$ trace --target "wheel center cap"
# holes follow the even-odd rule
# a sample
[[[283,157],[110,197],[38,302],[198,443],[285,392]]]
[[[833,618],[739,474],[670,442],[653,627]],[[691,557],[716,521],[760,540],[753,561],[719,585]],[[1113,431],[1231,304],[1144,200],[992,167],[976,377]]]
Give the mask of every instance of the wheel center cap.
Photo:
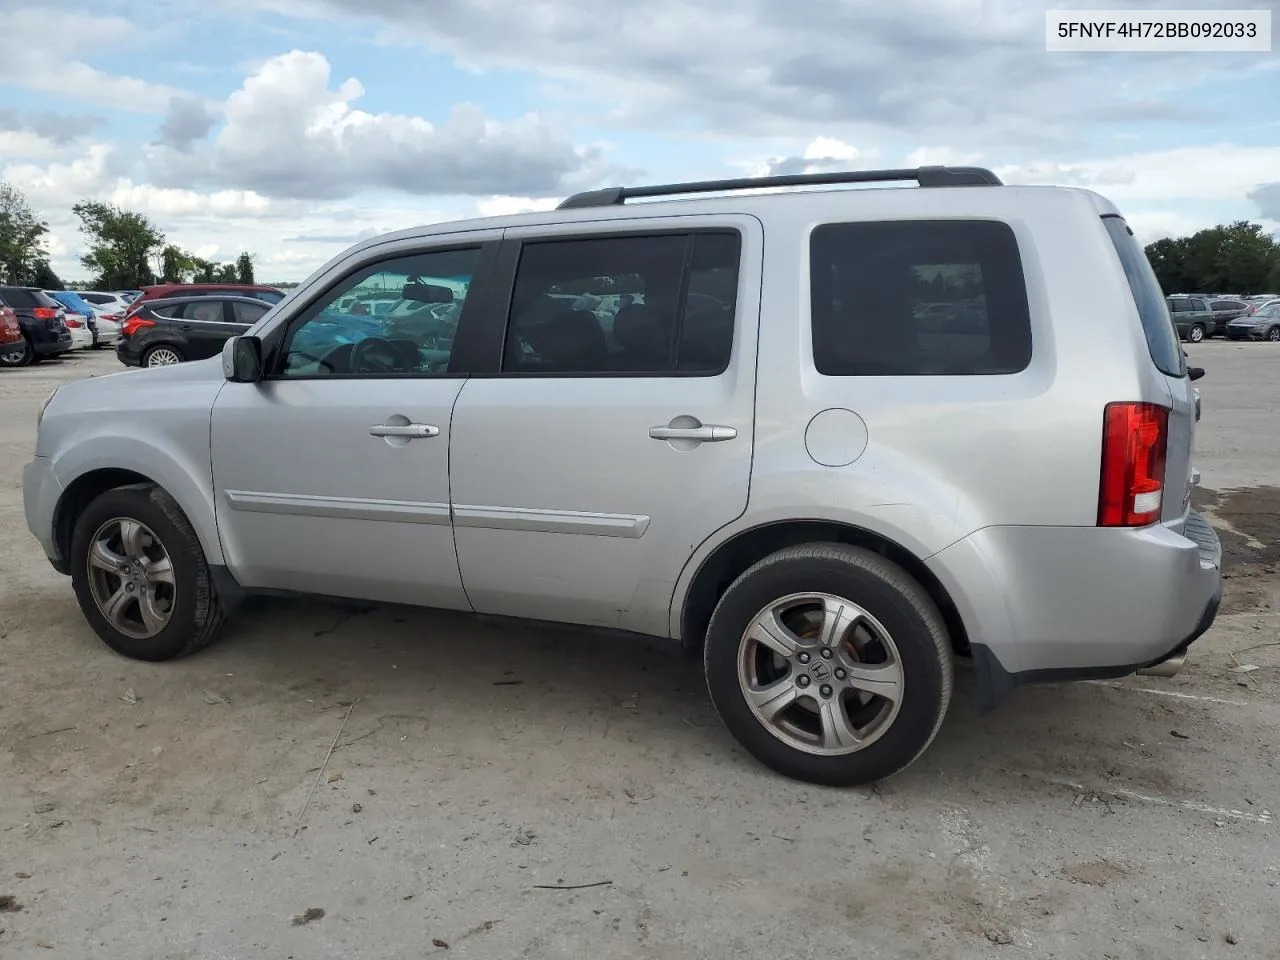
[[[824,683],[830,679],[832,674],[830,668],[825,660],[815,660],[808,665],[808,671],[815,682]]]

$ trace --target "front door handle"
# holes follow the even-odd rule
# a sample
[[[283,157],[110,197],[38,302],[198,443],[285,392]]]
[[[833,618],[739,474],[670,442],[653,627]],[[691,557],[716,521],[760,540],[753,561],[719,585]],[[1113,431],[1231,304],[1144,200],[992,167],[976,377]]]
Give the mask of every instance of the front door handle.
[[[407,424],[381,424],[370,427],[369,432],[372,436],[414,439],[421,438],[433,438],[439,435],[439,428],[433,425],[414,423]]]
[[[718,425],[703,425],[684,427],[665,425],[652,427],[649,431],[649,438],[663,441],[684,440],[703,442],[720,442],[735,439],[738,431],[733,427]]]

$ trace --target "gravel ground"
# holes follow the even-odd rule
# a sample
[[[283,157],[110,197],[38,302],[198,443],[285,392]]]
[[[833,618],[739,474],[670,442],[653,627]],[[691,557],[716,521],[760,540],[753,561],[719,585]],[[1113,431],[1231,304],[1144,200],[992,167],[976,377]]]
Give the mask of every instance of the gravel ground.
[[[1274,957],[1280,838],[1280,646],[1249,647],[1280,641],[1280,376],[1280,347],[1210,343],[1192,349],[1206,406],[1199,447],[1204,507],[1222,529],[1229,573],[1226,611],[1177,677],[1021,689],[993,715],[976,715],[972,677],[962,671],[952,712],[932,750],[906,773],[873,789],[831,791],[779,779],[745,757],[717,723],[694,665],[660,643],[605,639],[559,628],[515,628],[418,610],[298,601],[256,601],[211,650],[181,662],[149,666],[112,655],[81,620],[68,581],[51,570],[23,523],[19,474],[32,449],[36,408],[57,382],[118,370],[113,356],[89,354],[0,376],[0,612],[0,956],[27,958],[414,958],[438,955],[491,958],[993,957],[1124,958]],[[1236,658],[1259,669],[1232,674]]]

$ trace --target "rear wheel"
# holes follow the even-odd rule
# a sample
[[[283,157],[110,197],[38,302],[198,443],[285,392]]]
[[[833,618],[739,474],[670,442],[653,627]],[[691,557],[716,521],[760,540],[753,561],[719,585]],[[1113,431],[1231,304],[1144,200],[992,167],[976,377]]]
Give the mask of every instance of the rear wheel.
[[[746,571],[724,592],[708,627],[704,664],[711,697],[726,727],[746,750],[772,769],[797,779],[839,787],[881,780],[905,768],[925,750],[939,729],[951,696],[953,665],[947,630],[931,598],[902,569],[872,551],[843,544],[810,544],[780,550]]]
[[[19,367],[26,366],[32,363],[34,358],[34,352],[29,340],[25,336],[22,338],[23,350],[21,353],[9,353],[0,358],[0,364],[11,367]]]
[[[171,365],[183,362],[184,356],[174,347],[166,345],[160,345],[148,350],[142,359],[143,365],[149,367]]]
[[[1194,324],[1188,332],[1188,340],[1193,343],[1201,343],[1205,338],[1205,327],[1200,324]]]
[[[189,654],[211,643],[223,622],[223,614],[198,537],[174,500],[159,487],[139,485],[114,489],[99,496],[83,511],[74,528],[71,549],[73,587],[84,616],[104,642],[118,652],[133,659],[161,661]]]

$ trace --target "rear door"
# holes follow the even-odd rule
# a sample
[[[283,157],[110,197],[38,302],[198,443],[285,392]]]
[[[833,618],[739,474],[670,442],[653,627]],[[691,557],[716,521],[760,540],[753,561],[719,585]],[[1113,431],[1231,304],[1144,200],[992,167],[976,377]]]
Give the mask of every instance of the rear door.
[[[500,370],[468,380],[455,407],[450,467],[456,547],[466,592],[478,612],[616,627],[666,635],[673,584],[696,545],[745,510],[751,472],[756,349],[763,237],[759,222],[744,215],[657,221],[507,230],[503,256],[515,276],[503,330],[493,340],[502,357]]]
[[[1152,360],[1169,392],[1170,417],[1162,507],[1162,521],[1177,522],[1184,518],[1189,509],[1192,487],[1194,438],[1198,415],[1197,393],[1187,373],[1186,357],[1170,319],[1170,305],[1166,303],[1158,281],[1140,244],[1124,220],[1118,216],[1105,216],[1103,220],[1121,262],[1138,310]],[[1194,314],[1188,312],[1174,315],[1190,317]]]
[[[234,323],[232,312],[226,301],[214,299],[194,299],[183,306],[182,318],[177,322],[186,342],[189,360],[205,359],[219,354],[226,340],[247,330],[247,325]]]

